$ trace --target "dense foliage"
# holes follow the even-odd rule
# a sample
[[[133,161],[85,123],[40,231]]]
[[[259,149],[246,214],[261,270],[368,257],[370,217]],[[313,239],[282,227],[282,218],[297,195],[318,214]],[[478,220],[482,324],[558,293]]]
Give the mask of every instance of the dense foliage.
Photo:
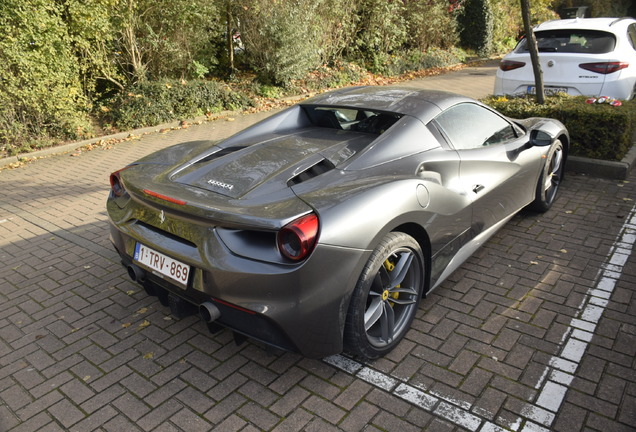
[[[506,115],[513,118],[548,117],[560,120],[569,130],[571,141],[571,155],[614,161],[620,161],[630,149],[632,137],[636,128],[636,101],[623,102],[622,106],[614,107],[607,103],[587,103],[588,98],[584,96],[572,97],[565,95],[546,97],[546,102],[540,105],[536,104],[534,97],[507,98],[503,97],[492,97],[482,101]]]
[[[508,50],[514,45],[521,28],[518,0],[94,0],[3,0],[0,19],[0,153],[16,153],[63,140],[90,136],[99,120],[110,123],[114,128],[127,128],[223,108],[245,106],[246,99],[224,90],[226,85],[253,79],[253,84],[240,87],[261,96],[280,94],[284,90],[348,84],[368,71],[387,75],[399,75],[409,71],[448,65],[463,61],[467,55],[487,55]],[[532,0],[535,22],[555,17],[553,10],[572,4],[571,0]],[[631,3],[627,0],[580,0],[599,13],[625,14]]]
[[[2,67],[0,99],[0,143],[29,143],[48,136],[81,136],[88,127],[86,114],[89,104],[81,82],[81,65],[75,56],[67,22],[62,19],[63,10],[56,3],[46,0],[6,0],[0,11],[0,26],[3,30],[0,37],[0,63]]]
[[[116,124],[126,129],[158,124],[168,122],[177,118],[191,118],[209,113],[214,113],[223,110],[233,110],[242,108],[250,104],[245,97],[237,93],[215,81],[195,80],[191,81],[163,79],[154,81],[143,81],[130,86],[127,92],[118,93],[110,102],[110,107],[104,107],[103,119],[107,122]]]

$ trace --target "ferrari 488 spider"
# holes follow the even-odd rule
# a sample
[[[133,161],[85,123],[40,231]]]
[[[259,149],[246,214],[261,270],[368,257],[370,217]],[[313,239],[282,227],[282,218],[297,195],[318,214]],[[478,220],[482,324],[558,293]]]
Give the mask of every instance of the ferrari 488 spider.
[[[446,92],[387,87],[359,87],[333,91],[302,102],[220,142],[200,141],[183,143],[151,154],[113,173],[107,207],[111,225],[111,239],[131,277],[179,315],[198,311],[211,330],[227,327],[237,334],[316,358],[344,351],[361,358],[374,359],[392,350],[407,333],[422,298],[449,276],[461,263],[523,207],[545,212],[552,204],[563,177],[569,142],[568,130],[558,121],[541,118],[514,121],[471,99]]]

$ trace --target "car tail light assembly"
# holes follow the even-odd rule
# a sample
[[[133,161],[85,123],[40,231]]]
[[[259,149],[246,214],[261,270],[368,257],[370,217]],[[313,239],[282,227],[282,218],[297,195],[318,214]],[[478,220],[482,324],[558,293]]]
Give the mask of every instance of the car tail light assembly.
[[[120,197],[126,192],[121,180],[120,173],[129,167],[124,168],[116,171],[110,174],[110,182],[112,194],[116,197]]]
[[[527,63],[523,62],[510,60],[502,60],[499,65],[499,68],[503,71],[509,71],[517,69],[523,67]]]
[[[319,226],[319,220],[316,214],[311,213],[293,221],[282,228],[277,235],[277,244],[280,251],[283,256],[293,261],[300,261],[308,257],[314,248],[317,241]]]
[[[630,63],[624,62],[594,62],[592,63],[585,63],[579,64],[579,67],[585,70],[600,74],[610,74],[618,71],[628,67]]]

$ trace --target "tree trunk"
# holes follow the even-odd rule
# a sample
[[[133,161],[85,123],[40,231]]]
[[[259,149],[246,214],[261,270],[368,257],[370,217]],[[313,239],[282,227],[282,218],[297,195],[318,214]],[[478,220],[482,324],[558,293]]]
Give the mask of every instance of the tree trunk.
[[[538,104],[542,104],[545,102],[544,95],[544,86],[541,66],[539,60],[537,44],[530,21],[530,0],[520,0],[521,2],[522,16],[527,42],[528,49],[530,54],[535,80],[536,100]]]
[[[226,30],[227,34],[227,45],[229,65],[229,76],[233,75],[235,71],[234,60],[233,31],[232,24],[233,24],[231,4],[231,0],[227,0],[226,16],[227,24]]]

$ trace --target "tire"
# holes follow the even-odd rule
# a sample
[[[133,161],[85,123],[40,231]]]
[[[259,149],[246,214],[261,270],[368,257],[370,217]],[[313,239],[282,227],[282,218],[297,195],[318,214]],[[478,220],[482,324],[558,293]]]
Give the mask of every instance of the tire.
[[[545,163],[538,181],[536,190],[535,199],[528,207],[531,210],[542,212],[549,210],[556,198],[559,187],[564,176],[565,168],[565,161],[567,156],[565,148],[559,140],[556,140],[548,152]]]
[[[394,232],[388,234],[374,251],[361,274],[351,299],[346,320],[344,338],[345,351],[354,356],[370,360],[383,356],[395,348],[407,332],[417,311],[424,284],[425,271],[423,253],[418,243],[410,235]]]

